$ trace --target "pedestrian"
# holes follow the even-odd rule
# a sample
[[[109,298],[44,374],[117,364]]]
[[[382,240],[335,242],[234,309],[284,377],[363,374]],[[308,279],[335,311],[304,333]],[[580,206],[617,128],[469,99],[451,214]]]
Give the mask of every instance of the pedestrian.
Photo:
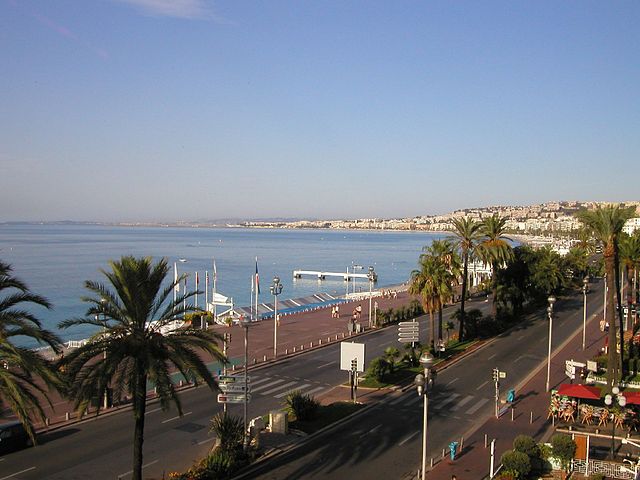
[[[357,315],[357,318],[360,319],[362,311],[362,307],[360,303],[356,308],[355,311]]]
[[[331,311],[331,318],[335,318],[335,306],[332,306]]]
[[[457,480],[457,478],[455,474],[451,476],[451,480]]]
[[[335,305],[335,318],[340,318],[339,309],[339,305]]]

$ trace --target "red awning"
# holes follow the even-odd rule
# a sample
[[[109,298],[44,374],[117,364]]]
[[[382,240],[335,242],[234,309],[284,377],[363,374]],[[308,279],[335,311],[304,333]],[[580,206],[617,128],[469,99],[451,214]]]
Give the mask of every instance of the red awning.
[[[627,404],[640,404],[640,392],[636,391],[625,391],[621,393],[624,395],[624,396],[626,400]]]
[[[561,384],[558,390],[558,394],[576,398],[589,399],[595,400],[599,399],[601,395],[601,391],[599,387],[590,386],[578,384]],[[640,396],[639,401],[640,403]]]

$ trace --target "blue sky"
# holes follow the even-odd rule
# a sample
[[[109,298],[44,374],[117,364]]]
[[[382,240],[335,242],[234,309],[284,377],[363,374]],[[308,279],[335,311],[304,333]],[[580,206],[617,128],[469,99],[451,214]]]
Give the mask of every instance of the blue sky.
[[[393,217],[443,213],[459,208],[499,204],[530,204],[553,200],[637,200],[640,139],[640,2],[571,1],[292,1],[120,0],[0,0],[0,220],[182,220],[228,218],[302,217],[306,218]]]

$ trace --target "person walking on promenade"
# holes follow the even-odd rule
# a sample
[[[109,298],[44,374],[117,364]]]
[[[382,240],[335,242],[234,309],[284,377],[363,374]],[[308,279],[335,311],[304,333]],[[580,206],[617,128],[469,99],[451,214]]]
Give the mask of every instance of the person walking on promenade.
[[[331,311],[331,318],[336,318],[335,311],[335,306],[332,306]]]
[[[340,316],[339,309],[339,305],[335,305],[335,318],[338,318],[339,320]]]
[[[360,303],[356,308],[355,310],[357,317],[357,319],[361,319],[362,307]]]

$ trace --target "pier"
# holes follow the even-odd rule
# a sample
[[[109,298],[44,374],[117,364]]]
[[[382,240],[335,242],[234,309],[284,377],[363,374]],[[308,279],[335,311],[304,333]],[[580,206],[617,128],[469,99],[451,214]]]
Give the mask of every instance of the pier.
[[[304,276],[312,276],[317,278],[320,280],[324,280],[328,277],[332,277],[341,278],[345,281],[350,281],[353,279],[363,279],[368,280],[368,274],[366,273],[336,272],[317,271],[301,270],[293,270],[293,278],[296,279],[302,278]],[[377,280],[377,275],[374,271],[374,282],[378,281]]]

